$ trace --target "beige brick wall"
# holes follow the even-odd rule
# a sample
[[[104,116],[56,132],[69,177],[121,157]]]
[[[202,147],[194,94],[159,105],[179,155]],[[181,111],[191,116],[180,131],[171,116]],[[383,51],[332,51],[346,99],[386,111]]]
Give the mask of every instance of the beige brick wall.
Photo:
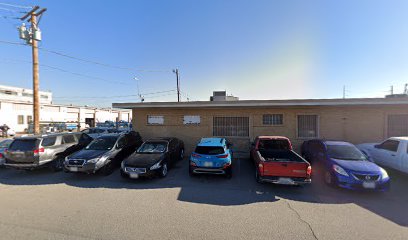
[[[315,114],[319,116],[319,130],[320,138],[349,141],[356,144],[366,142],[377,142],[383,140],[387,135],[387,116],[390,114],[408,114],[408,108],[402,105],[384,106],[373,106],[344,106],[340,107],[324,106],[293,108],[295,107],[275,108],[240,108],[218,109],[198,109],[190,108],[186,109],[168,108],[159,108],[133,109],[133,125],[135,130],[139,131],[144,139],[165,136],[172,136],[180,138],[185,142],[186,148],[186,152],[190,153],[201,137],[212,137],[212,124],[213,116],[248,116],[250,120],[250,138],[227,137],[234,144],[234,148],[239,151],[247,152],[249,148],[249,141],[259,135],[280,135],[290,137],[296,151],[305,139],[297,139],[297,115],[304,114]],[[262,120],[263,114],[284,114],[283,126],[271,126],[263,125]],[[183,125],[183,115],[200,115],[202,122],[198,125]],[[159,126],[147,124],[147,115],[162,115],[165,119],[164,125]]]

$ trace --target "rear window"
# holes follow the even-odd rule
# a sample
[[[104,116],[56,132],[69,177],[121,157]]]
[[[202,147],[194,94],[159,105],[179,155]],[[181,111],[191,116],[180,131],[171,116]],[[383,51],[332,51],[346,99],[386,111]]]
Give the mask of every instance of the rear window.
[[[197,146],[195,150],[195,153],[209,155],[214,155],[223,154],[224,152],[224,148],[219,146]]]
[[[280,140],[274,139],[269,139],[267,140],[260,140],[258,145],[258,149],[261,150],[290,150],[290,145],[288,141],[279,139]]]
[[[44,138],[41,144],[44,147],[52,146],[55,145],[56,139],[56,137],[46,137],[48,138]]]
[[[14,151],[32,151],[36,149],[38,145],[39,141],[40,140],[34,139],[15,139],[12,143],[9,148],[9,150]]]

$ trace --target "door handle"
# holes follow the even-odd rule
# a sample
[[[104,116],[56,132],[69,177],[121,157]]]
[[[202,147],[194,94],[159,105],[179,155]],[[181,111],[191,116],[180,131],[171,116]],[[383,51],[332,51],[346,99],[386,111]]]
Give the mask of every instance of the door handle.
[[[391,154],[391,156],[397,156],[395,154]]]
[[[287,167],[287,164],[282,164],[282,166]]]

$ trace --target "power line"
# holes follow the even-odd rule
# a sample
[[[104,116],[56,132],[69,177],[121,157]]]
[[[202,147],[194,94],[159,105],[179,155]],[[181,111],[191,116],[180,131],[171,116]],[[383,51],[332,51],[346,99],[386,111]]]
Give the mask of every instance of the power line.
[[[113,65],[105,63],[95,61],[69,55],[61,52],[48,49],[42,47],[38,47],[39,50],[46,52],[63,57],[83,62],[87,63],[115,69],[130,71],[145,72],[157,72],[157,73],[161,72],[166,73],[170,73],[171,71],[170,70],[160,69],[141,69],[128,67],[120,66]],[[0,43],[15,45],[29,46],[27,44],[15,42],[0,40]]]
[[[31,6],[17,5],[8,3],[4,3],[0,2],[0,5],[11,7],[20,8],[29,9],[33,8]]]
[[[79,96],[61,97],[53,97],[59,99],[69,98],[73,98],[90,99],[96,99],[113,98],[122,98],[133,97],[137,97],[140,95],[134,94],[132,95],[125,95],[109,96],[105,96],[101,97],[95,96],[83,97]],[[173,89],[173,90],[160,91],[156,92],[146,93],[141,93],[142,96],[149,95],[153,95],[163,93],[173,92],[177,91]]]
[[[39,65],[47,68],[56,70],[74,75],[86,78],[92,79],[99,80],[111,83],[126,85],[128,85],[128,83],[118,81],[114,81],[103,78],[98,77],[84,74],[80,73],[74,72],[60,68],[61,67],[56,67],[44,64],[39,64]],[[27,63],[28,64],[32,64],[32,61],[16,60],[11,60],[11,61]],[[2,59],[8,61],[10,60],[4,59]]]

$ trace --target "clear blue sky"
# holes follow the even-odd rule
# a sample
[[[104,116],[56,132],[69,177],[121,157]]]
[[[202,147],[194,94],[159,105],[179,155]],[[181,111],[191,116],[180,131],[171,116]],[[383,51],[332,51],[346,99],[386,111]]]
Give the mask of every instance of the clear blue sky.
[[[408,1],[380,1],[366,0],[320,1],[192,0],[161,1],[157,0],[99,1],[50,0],[34,1],[0,0],[0,2],[24,5],[38,5],[49,8],[40,23],[43,34],[42,47],[77,57],[108,64],[133,68],[134,71],[110,68],[83,62],[40,51],[40,63],[75,73],[96,77],[89,78],[41,66],[40,72],[40,89],[54,92],[54,102],[108,106],[113,102],[138,102],[138,97],[109,97],[133,95],[137,93],[137,82],[132,78],[137,77],[141,94],[175,89],[175,76],[170,69],[180,68],[182,91],[193,100],[208,100],[213,90],[224,90],[243,99],[342,98],[342,87],[346,84],[348,97],[382,97],[393,84],[396,92],[402,92],[404,84],[408,82]],[[30,47],[0,44],[0,84],[31,88],[31,64],[19,61],[31,61]],[[15,26],[20,22],[3,16],[22,15],[2,9],[23,10],[0,5],[0,40],[20,42]],[[176,101],[175,91],[158,94],[145,95],[147,101]],[[161,70],[156,72],[147,70]]]

